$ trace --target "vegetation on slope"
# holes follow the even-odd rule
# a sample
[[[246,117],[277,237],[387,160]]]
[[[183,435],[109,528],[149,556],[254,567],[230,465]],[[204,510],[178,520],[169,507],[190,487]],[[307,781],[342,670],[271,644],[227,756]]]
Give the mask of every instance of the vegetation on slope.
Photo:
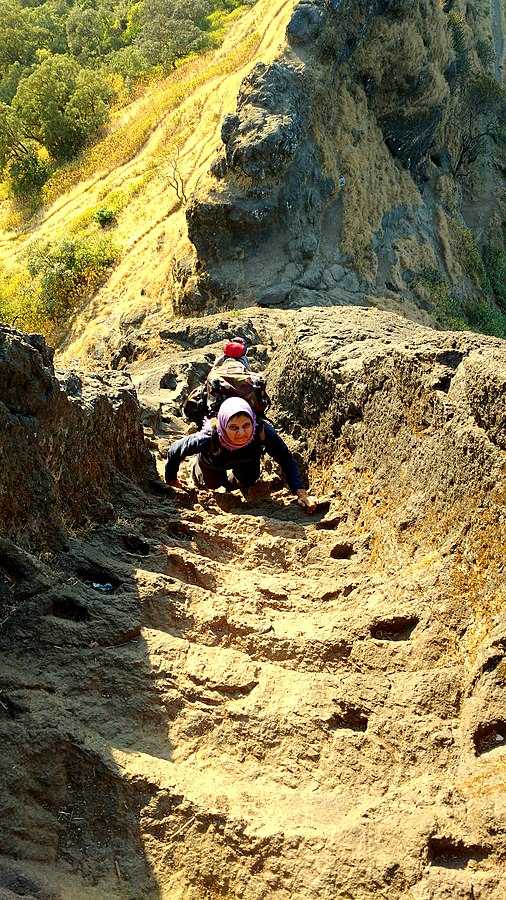
[[[154,99],[149,109],[130,123],[109,134],[84,152],[76,162],[60,168],[43,187],[46,201],[54,199],[99,169],[110,172],[136,155],[153,129],[162,120],[169,117],[168,133],[162,149],[151,157],[147,171],[143,175],[128,181],[120,190],[104,191],[99,202],[68,221],[66,239],[30,243],[25,253],[25,264],[14,273],[0,274],[0,320],[24,329],[40,331],[52,340],[57,340],[75,308],[87,300],[109,274],[110,269],[121,257],[122,247],[114,237],[114,229],[124,209],[141,190],[159,166],[175,158],[195,122],[179,117],[177,106],[199,87],[216,77],[230,74],[250,60],[258,48],[259,36],[253,31],[229,53],[215,60],[211,55],[178,69],[153,90]],[[198,114],[198,104],[193,113]]]
[[[227,16],[243,5],[243,0],[84,0],[76,4],[68,0],[0,0],[0,167],[13,196],[26,196],[38,191],[54,169],[76,156],[101,133],[109,120],[112,104],[124,102],[139,82],[161,77],[176,66],[178,60],[216,45],[221,40]]]
[[[224,23],[240,11],[239,0],[86,0],[75,6],[68,0],[50,0],[35,6],[32,0],[0,0],[5,38],[0,51],[0,160],[12,195],[51,202],[97,172],[110,172],[135,157],[157,125],[167,120],[168,147],[162,152],[176,154],[192,124],[171,115],[186,98],[210,79],[234,71],[253,55],[259,38],[253,33],[228,56],[215,60],[212,54],[194,55],[222,40]],[[437,156],[446,169],[438,188],[448,236],[449,253],[457,264],[457,274],[434,266],[422,247],[415,283],[442,328],[470,328],[506,337],[504,288],[505,254],[500,241],[478,247],[470,230],[464,228],[459,206],[464,179],[472,180],[482,161],[503,145],[504,91],[491,73],[490,43],[483,28],[473,33],[457,2],[449,14],[440,7],[428,21],[421,6],[407,19],[381,17],[373,34],[340,69],[337,84],[330,83],[330,66],[315,67],[314,129],[329,175],[347,175],[342,248],[359,270],[373,269],[372,238],[387,211],[405,205],[415,208],[420,201],[416,176],[391,153],[380,127],[383,118],[395,115],[402,96],[409,112],[423,120],[436,108],[443,111],[437,137]],[[23,271],[0,280],[0,319],[50,334],[64,326],[76,304],[95,290],[123,251],[112,230],[126,205],[143,184],[141,178],[121,190],[106,194],[68,224],[67,240],[31,245]],[[148,85],[151,102],[130,121],[119,115],[114,126],[108,125],[111,112]],[[443,198],[443,182],[452,203]]]
[[[397,209],[410,208],[415,219],[427,189],[444,221],[444,234],[435,235],[447,252],[447,272],[436,260],[431,243],[419,243],[416,254],[414,237],[397,243],[412,245],[404,268],[414,272],[413,285],[441,328],[471,329],[506,337],[506,311],[501,287],[506,257],[504,233],[487,234],[477,243],[472,231],[465,227],[462,212],[464,194],[469,205],[480,205],[480,187],[494,182],[504,170],[506,150],[506,91],[494,75],[494,55],[490,24],[490,8],[480,2],[465,5],[458,0],[449,4],[431,5],[421,2],[409,7],[409,16],[399,4],[395,14],[378,17],[375,27],[336,74],[325,56],[314,72],[313,130],[322,155],[326,172],[337,185],[340,172],[345,174],[347,187],[342,209],[343,221],[341,249],[363,276],[374,281],[378,257],[373,250],[374,235],[381,234],[384,216]],[[324,40],[327,53],[332,53],[336,37],[335,22],[330,22]],[[424,142],[427,133],[426,151],[417,158],[417,142]]]

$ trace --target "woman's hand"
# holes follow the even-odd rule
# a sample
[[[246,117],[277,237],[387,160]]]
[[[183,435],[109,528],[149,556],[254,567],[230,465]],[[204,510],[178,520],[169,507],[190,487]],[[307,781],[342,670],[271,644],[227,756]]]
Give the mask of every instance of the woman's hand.
[[[297,491],[297,501],[300,506],[304,509],[309,512],[314,512],[316,508],[317,504],[315,498],[308,496],[307,490],[301,489]]]

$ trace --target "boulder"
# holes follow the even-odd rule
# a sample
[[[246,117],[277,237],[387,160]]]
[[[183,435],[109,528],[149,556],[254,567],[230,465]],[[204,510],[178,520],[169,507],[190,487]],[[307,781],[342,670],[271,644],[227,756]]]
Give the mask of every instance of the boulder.
[[[103,515],[122,477],[143,481],[148,475],[150,457],[144,445],[138,402],[129,377],[113,372],[91,375],[55,372],[52,353],[41,336],[25,334],[0,325],[0,429],[3,436],[0,448],[0,532],[25,546],[57,544],[64,521],[83,522],[89,517]]]
[[[305,105],[302,74],[300,69],[282,62],[276,62],[268,66],[259,62],[242,83],[237,106],[237,114],[226,116],[222,126],[222,139],[226,148],[226,158],[228,167],[256,179],[262,180],[271,175],[278,176],[295,157],[302,135],[302,113]]]
[[[263,307],[280,306],[285,305],[290,293],[292,286],[290,282],[283,282],[271,287],[262,294],[259,301],[259,306]]]
[[[296,8],[291,19],[286,32],[288,42],[293,46],[305,46],[313,42],[320,35],[325,19],[325,13],[321,3],[309,2],[302,2]]]

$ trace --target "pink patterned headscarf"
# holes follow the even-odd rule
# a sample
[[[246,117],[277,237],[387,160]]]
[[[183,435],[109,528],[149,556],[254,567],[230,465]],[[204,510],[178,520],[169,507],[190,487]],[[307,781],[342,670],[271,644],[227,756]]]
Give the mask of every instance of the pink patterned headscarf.
[[[229,450],[234,451],[242,448],[231,443],[227,437],[226,429],[231,418],[236,415],[241,413],[247,415],[252,420],[253,426],[252,437],[243,447],[248,445],[253,439],[256,427],[256,417],[254,412],[250,405],[243,398],[233,397],[224,401],[221,405],[218,414],[218,432],[220,444]]]

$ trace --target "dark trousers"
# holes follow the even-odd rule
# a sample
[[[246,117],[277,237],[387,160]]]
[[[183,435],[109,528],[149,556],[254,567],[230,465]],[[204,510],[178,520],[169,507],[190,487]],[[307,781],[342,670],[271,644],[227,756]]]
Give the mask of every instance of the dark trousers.
[[[210,466],[199,456],[193,466],[192,474],[196,486],[201,488],[216,489],[223,486],[227,487],[231,486],[227,476],[227,470],[223,469],[217,469]],[[260,478],[260,461],[257,462],[251,462],[238,465],[232,467],[232,471],[239,486],[243,488],[249,488]]]

